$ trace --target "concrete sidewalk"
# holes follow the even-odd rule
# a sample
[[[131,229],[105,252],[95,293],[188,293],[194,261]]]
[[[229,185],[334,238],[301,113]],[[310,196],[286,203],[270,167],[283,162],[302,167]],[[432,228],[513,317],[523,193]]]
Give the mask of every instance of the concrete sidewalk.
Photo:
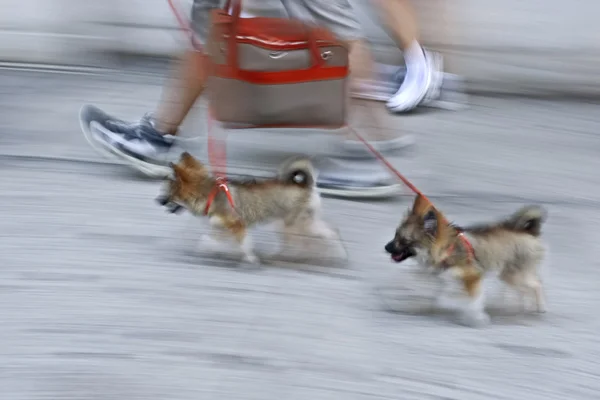
[[[192,251],[203,224],[186,216],[167,215],[153,202],[160,184],[138,178],[123,167],[103,160],[87,146],[78,128],[77,113],[82,102],[91,102],[124,117],[134,118],[153,107],[163,82],[141,76],[88,76],[13,72],[0,75],[0,198],[2,205],[0,252],[0,301],[3,305],[0,339],[0,384],[4,398],[12,400],[57,399],[220,399],[301,400],[350,399],[563,400],[595,400],[600,389],[598,378],[598,263],[594,248],[598,232],[600,141],[596,131],[600,121],[596,104],[474,98],[473,108],[459,113],[431,112],[393,118],[401,130],[419,135],[416,151],[393,162],[457,222],[465,223],[498,217],[525,203],[543,203],[551,215],[544,232],[552,253],[544,275],[550,310],[545,316],[517,316],[516,303],[502,304],[496,291],[489,292],[493,325],[481,330],[457,327],[444,315],[432,315],[427,300],[430,284],[388,261],[382,250],[410,199],[365,203],[324,199],[327,219],[339,227],[350,255],[346,268],[272,266],[250,271]],[[255,242],[264,253],[275,248],[272,232],[259,231]],[[186,135],[202,133],[202,108],[186,127]]]

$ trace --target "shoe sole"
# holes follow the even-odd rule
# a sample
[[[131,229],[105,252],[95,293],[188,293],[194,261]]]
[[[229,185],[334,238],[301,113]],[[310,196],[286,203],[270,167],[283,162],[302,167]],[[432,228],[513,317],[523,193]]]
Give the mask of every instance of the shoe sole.
[[[433,102],[439,99],[441,95],[441,90],[443,82],[443,58],[439,53],[426,50],[425,51],[426,56],[430,65],[430,87],[426,94],[426,95],[421,104],[421,105],[425,106],[429,106]]]
[[[430,73],[427,78],[426,89],[421,93],[407,106],[406,105],[402,106],[390,107],[386,104],[387,109],[391,112],[395,114],[409,113],[417,108],[423,101],[427,95],[428,91],[430,90],[432,78],[432,74]]]
[[[115,159],[115,154],[111,151],[109,147],[105,147],[101,142],[95,139],[90,129],[90,123],[94,122],[85,116],[92,111],[93,106],[89,105],[83,105],[80,110],[79,117],[80,127],[83,133],[84,137],[90,146],[98,153],[106,158]]]
[[[390,140],[386,140],[370,141],[369,144],[377,151],[383,154],[389,153],[404,149],[415,145],[416,139],[414,135],[410,134],[406,134]],[[349,157],[356,158],[364,158],[365,155],[373,157],[372,152],[368,149],[362,141],[356,140],[347,140],[342,145],[344,151]]]
[[[91,131],[91,124],[98,121],[96,121],[86,117],[89,113],[94,112],[95,107],[89,105],[85,105],[81,108],[79,116],[81,128],[85,138],[92,148],[101,155],[107,158],[114,159],[116,158],[121,164],[126,165],[147,176],[153,178],[163,178],[168,177],[171,173],[171,169],[166,166],[161,166],[145,162],[134,157],[100,140],[96,139]]]
[[[426,80],[425,90],[417,96],[413,102],[412,101],[408,107],[403,107],[399,106],[395,107],[387,107],[389,111],[397,114],[408,113],[412,111],[422,104],[431,101],[436,88],[432,87],[437,83],[433,81],[437,78],[433,75],[437,74],[436,64],[442,61],[437,59],[436,55],[430,52],[423,50],[426,58],[426,63],[429,64],[429,69]]]
[[[370,188],[362,188],[360,187],[340,189],[324,187],[318,187],[317,190],[321,195],[326,196],[340,198],[365,199],[384,198],[393,197],[402,194],[404,191],[404,186],[401,184],[395,184],[386,186]]]

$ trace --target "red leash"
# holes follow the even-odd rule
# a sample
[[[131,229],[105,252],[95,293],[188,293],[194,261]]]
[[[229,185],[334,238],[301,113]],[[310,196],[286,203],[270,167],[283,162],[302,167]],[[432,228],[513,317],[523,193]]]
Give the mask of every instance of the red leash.
[[[227,185],[226,168],[226,162],[227,158],[226,153],[226,138],[222,138],[222,140],[218,140],[214,137],[213,132],[214,119],[211,107],[209,107],[207,111],[207,140],[209,164],[213,173],[217,177],[215,186],[208,196],[204,214],[207,215],[214,200],[219,191],[224,192],[233,210],[235,211],[235,204],[230,190]]]
[[[421,196],[431,203],[423,193],[397,170],[392,164],[365,139],[353,128],[350,128],[354,134],[374,155],[395,175],[412,191],[417,195]]]

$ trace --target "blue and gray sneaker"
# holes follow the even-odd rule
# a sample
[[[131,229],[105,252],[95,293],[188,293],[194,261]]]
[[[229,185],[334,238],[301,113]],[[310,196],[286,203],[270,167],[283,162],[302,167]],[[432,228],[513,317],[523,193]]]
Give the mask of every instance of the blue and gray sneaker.
[[[319,171],[317,182],[317,186],[321,194],[335,197],[356,198],[383,198],[397,195],[403,193],[404,187],[402,184],[374,159],[368,160],[333,158],[319,160],[316,164]]]
[[[89,105],[84,105],[80,112],[80,123],[85,137],[92,147],[103,155],[107,156],[116,157],[147,176],[156,177],[164,177],[169,175],[170,171],[167,157],[175,139],[172,135],[166,135],[156,130],[151,114],[146,114],[137,122],[131,123],[114,118],[96,107]]]

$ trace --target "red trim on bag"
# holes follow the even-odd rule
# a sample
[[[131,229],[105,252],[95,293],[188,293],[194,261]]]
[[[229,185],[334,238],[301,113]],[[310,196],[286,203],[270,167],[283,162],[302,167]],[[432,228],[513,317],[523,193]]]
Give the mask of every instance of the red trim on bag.
[[[218,77],[243,81],[255,84],[263,84],[267,85],[303,83],[316,81],[342,79],[346,79],[350,69],[346,66],[318,68],[313,68],[302,70],[276,71],[269,72],[241,70],[225,65],[214,65],[213,75]]]
[[[249,41],[249,43],[264,43],[277,48],[284,46],[290,45],[294,48],[304,49],[308,48],[307,43],[312,42],[322,46],[340,46],[346,48],[347,46],[344,42],[337,40],[335,36],[328,30],[314,25],[307,25],[300,21],[296,21],[284,18],[257,17],[245,18],[240,18],[235,21],[235,16],[225,13],[221,10],[213,10],[211,21],[218,32],[220,37],[229,39],[231,30],[230,26],[235,23],[235,35],[238,42],[242,39],[244,42]]]
[[[308,41],[304,39],[300,39],[295,41],[285,41],[277,40],[277,38],[263,38],[250,35],[245,35],[242,33],[238,33],[236,40],[237,43],[249,44],[261,48],[272,50],[286,51],[301,50],[306,50],[309,48]],[[345,51],[345,47],[335,42],[321,40],[317,40],[317,47],[342,47]],[[230,36],[225,34],[223,37],[227,38]]]

